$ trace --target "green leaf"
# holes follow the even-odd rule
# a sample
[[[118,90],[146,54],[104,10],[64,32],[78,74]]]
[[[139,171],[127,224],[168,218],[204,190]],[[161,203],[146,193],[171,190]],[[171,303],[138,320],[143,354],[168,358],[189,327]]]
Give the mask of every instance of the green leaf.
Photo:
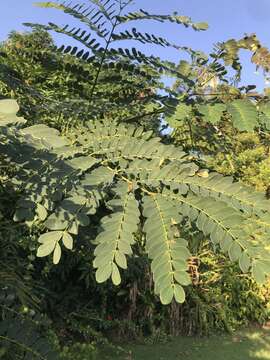
[[[58,242],[57,242],[54,250],[53,257],[53,262],[54,264],[58,264],[60,260],[61,256],[61,248]]]
[[[178,70],[182,75],[187,76],[189,75],[192,70],[191,64],[188,62],[184,60],[181,60],[178,66]]]
[[[64,146],[69,144],[68,140],[61,136],[58,130],[51,128],[48,126],[44,124],[38,124],[23,129],[21,130],[22,134],[29,136],[30,136],[34,139],[38,140],[42,140],[45,147],[52,148],[60,148]]]
[[[162,288],[160,292],[160,298],[161,302],[163,305],[167,305],[171,303],[172,299],[173,299],[174,293],[173,287],[169,286],[168,287]]]
[[[231,114],[233,123],[236,128],[241,131],[247,131],[252,132],[257,125],[258,127],[258,116],[256,108],[251,101],[243,99],[238,99],[230,103],[227,107],[227,111]]]
[[[36,205],[35,202],[32,201],[27,199],[20,199],[17,203],[17,205],[19,208],[34,209]]]
[[[70,233],[76,235],[78,235],[78,225],[77,221],[72,221],[67,230]]]
[[[121,283],[121,278],[120,273],[117,266],[113,263],[112,266],[112,276],[111,274],[113,284],[117,286]]]
[[[48,1],[46,2],[37,2],[33,3],[33,5],[38,7],[45,8],[53,8],[61,10],[64,10],[64,7],[59,4],[55,3],[57,2]]]
[[[37,257],[45,257],[52,253],[55,247],[56,243],[53,241],[47,241],[47,242],[43,244],[40,246],[39,247],[37,251]]]
[[[247,252],[244,251],[240,257],[239,259],[239,263],[240,269],[241,269],[243,273],[245,273],[249,271],[251,265],[251,261],[249,256],[248,256]]]
[[[58,218],[56,214],[51,214],[48,219],[45,221],[44,226],[49,229],[52,230],[64,230],[66,229],[68,225],[68,221],[64,221],[59,218]]]
[[[193,26],[193,27],[195,30],[199,30],[204,31],[208,29],[209,27],[208,23],[204,22],[197,22],[199,23],[195,23]]]
[[[237,243],[232,243],[232,245],[230,247],[228,251],[230,259],[230,260],[234,262],[238,260],[241,256],[242,252],[240,245]]]
[[[38,239],[38,242],[41,243],[52,242],[56,243],[57,242],[62,238],[63,232],[61,231],[50,231],[52,232],[48,232],[41,235],[40,236]]]
[[[174,295],[176,302],[180,303],[180,304],[184,303],[185,299],[185,293],[183,287],[180,285],[176,284],[174,287]]]
[[[127,269],[127,261],[126,257],[122,252],[118,251],[115,254],[115,261],[117,264],[117,265],[123,269]]]
[[[268,131],[269,129],[270,131],[270,106],[269,102],[265,102],[267,103],[260,104],[259,107],[259,111],[264,113],[259,117],[261,123],[263,123]]]
[[[13,217],[13,221],[17,222],[24,221],[30,221],[34,219],[34,214],[31,209],[32,208],[20,208],[16,210]]]
[[[65,232],[63,234],[62,240],[64,245],[67,249],[72,250],[73,248],[73,239],[71,235],[69,233]]]
[[[67,164],[73,168],[76,169],[83,171],[85,171],[89,169],[95,164],[97,163],[97,159],[96,159],[91,156],[81,156],[79,157],[74,158],[71,160],[67,161]]]
[[[105,265],[106,266],[100,267],[98,268],[96,272],[96,280],[98,283],[102,283],[109,279],[111,277],[112,271],[112,262],[110,262]]]
[[[3,99],[5,100],[0,100],[0,113],[3,115],[7,115],[14,114],[16,115],[19,110],[19,107],[16,101],[11,99]]]
[[[36,207],[36,212],[40,220],[42,221],[46,220],[48,213],[46,209],[43,205],[39,204],[37,204]]]
[[[105,167],[101,167],[101,166],[96,169],[95,169],[90,173],[86,175],[84,180],[82,181],[82,185],[88,187],[96,186],[97,185],[108,184],[112,182],[114,175],[114,173],[107,168]]]
[[[238,248],[236,245],[236,250],[233,249],[235,249],[233,245],[235,245],[233,241],[233,238],[227,232],[227,234],[225,233],[221,238],[219,244],[220,242],[220,247],[223,252],[227,252],[230,251],[230,257],[231,261],[234,261],[234,255],[236,258],[237,254],[237,250]]]
[[[202,105],[198,106],[198,111],[204,116],[204,120],[212,124],[216,124],[220,122],[222,114],[226,110],[226,106],[223,104],[217,104],[219,103],[212,105]]]
[[[189,274],[185,271],[175,271],[174,273],[174,277],[177,282],[182,285],[187,286],[191,284],[191,279]]]
[[[62,238],[63,232],[61,231],[51,231],[53,232],[48,232],[39,236],[38,242],[42,244],[38,249],[37,253],[37,257],[43,257],[47,256],[54,251],[54,258],[55,256],[55,249],[60,246],[59,245],[58,243],[61,238]],[[57,251],[56,249],[56,254],[58,254],[59,250],[59,248]],[[61,257],[61,247],[60,249],[60,255]]]
[[[79,213],[77,216],[77,222],[82,226],[88,226],[90,223],[89,217],[85,214],[83,213]]]
[[[255,280],[258,284],[264,284],[266,279],[265,276],[264,268],[263,267],[260,263],[261,262],[254,261],[252,264],[252,275]]]
[[[185,104],[181,102],[179,102],[179,103],[175,109],[175,110],[171,115],[168,111],[166,118],[166,121],[171,127],[176,128],[183,125],[183,121],[184,121],[190,116],[192,109],[192,107]]]

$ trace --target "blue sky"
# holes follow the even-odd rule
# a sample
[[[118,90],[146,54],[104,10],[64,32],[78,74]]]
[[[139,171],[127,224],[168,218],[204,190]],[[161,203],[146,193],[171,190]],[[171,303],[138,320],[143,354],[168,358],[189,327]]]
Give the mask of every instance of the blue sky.
[[[142,8],[150,12],[168,14],[176,11],[181,15],[189,15],[195,22],[206,21],[209,23],[209,30],[205,32],[198,32],[170,23],[166,24],[156,23],[148,23],[144,22],[141,29],[145,31],[156,33],[180,45],[186,45],[198,50],[207,52],[211,51],[213,44],[219,41],[223,41],[232,38],[240,38],[246,33],[256,33],[258,37],[265,46],[270,47],[269,28],[270,0],[184,0],[137,0],[135,5],[132,9]],[[61,25],[68,23],[73,23],[69,17],[56,10],[46,9],[41,9],[33,6],[33,0],[8,0],[1,3],[0,22],[0,41],[4,40],[12,29],[21,31],[25,29],[22,25],[23,22],[32,22],[45,23],[51,21]],[[258,75],[254,74],[256,68],[249,63],[247,55],[243,54],[243,58],[245,69],[245,74],[243,77],[243,83],[257,84],[260,89],[264,87],[264,79],[262,74]],[[165,59],[176,61],[181,60],[181,53],[173,49],[148,48],[145,52],[155,54]],[[60,44],[64,40],[55,35],[56,42]],[[82,2],[86,3],[89,1],[85,0]],[[136,23],[131,23],[132,27]]]

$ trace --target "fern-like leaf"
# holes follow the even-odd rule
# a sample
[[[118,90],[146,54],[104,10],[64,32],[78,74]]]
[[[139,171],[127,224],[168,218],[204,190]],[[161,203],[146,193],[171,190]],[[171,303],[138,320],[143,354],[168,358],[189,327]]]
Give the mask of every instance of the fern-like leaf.
[[[234,101],[227,106],[227,111],[231,114],[233,123],[235,127],[241,131],[253,131],[254,129],[258,124],[258,117],[256,108],[252,103],[251,101],[247,100],[240,100],[240,99]]]
[[[203,116],[204,121],[208,122],[214,125],[218,124],[220,121],[224,111],[226,110],[226,106],[224,104],[220,104],[216,103],[212,105],[210,104],[206,105],[202,105],[198,106],[198,110]]]
[[[166,305],[170,303],[174,297],[177,302],[182,303],[185,299],[184,291],[181,285],[187,285],[191,282],[187,271],[187,259],[191,256],[187,247],[187,242],[179,237],[177,229],[175,229],[175,225],[180,223],[182,220],[175,205],[158,194],[144,197],[143,206],[143,216],[147,219],[144,225],[144,231],[146,234],[146,248],[148,255],[152,261],[151,266],[155,284],[155,292],[160,296],[161,302]]]
[[[96,275],[97,282],[103,282],[111,277],[114,284],[119,285],[121,281],[121,277],[118,267],[125,269],[127,268],[127,256],[132,254],[131,245],[135,244],[134,234],[137,230],[139,221],[139,215],[138,204],[127,182],[121,182],[114,188],[115,198],[107,202],[107,206],[112,210],[115,210],[113,214],[104,217],[101,221],[101,231],[94,242],[98,244],[94,252],[95,258],[93,265],[97,268]]]
[[[120,41],[127,40],[132,41],[132,40],[141,42],[143,44],[153,44],[158,45],[164,47],[172,47],[178,50],[188,51],[188,47],[181,47],[176,45],[169,42],[164,38],[157,36],[153,34],[139,32],[135,27],[131,31],[127,30],[123,32],[113,34],[112,37],[113,41]]]
[[[94,9],[96,8],[87,7],[84,5],[78,4],[72,5],[65,2],[59,2],[59,4],[55,2],[39,2],[35,4],[40,7],[54,8],[60,10],[69,15],[77,19],[81,22],[85,24],[100,37],[104,39],[108,35],[109,31],[103,28],[106,23],[103,13],[99,10]]]
[[[53,23],[49,22],[48,25],[45,25],[33,23],[24,23],[24,25],[33,29],[39,30],[54,31],[58,33],[66,35],[74,39],[79,42],[84,46],[91,50],[91,54],[98,56],[103,49],[98,41],[89,33],[84,30],[75,27],[71,28],[67,25],[63,27],[59,27],[59,26]],[[89,57],[89,52],[87,57],[86,54],[86,50],[82,49],[78,49],[78,47],[72,46],[67,45],[67,46],[63,45],[63,46],[57,49],[64,54],[70,54],[76,56],[77,58],[81,58],[86,61]]]
[[[152,20],[162,22],[168,21],[171,22],[184,25],[186,27],[192,26],[194,30],[207,30],[208,26],[207,23],[193,23],[190,17],[177,15],[157,15],[151,14],[146,11],[142,9],[141,8],[139,12],[135,12],[129,13],[123,16],[118,16],[117,18],[121,23],[130,22],[128,21],[147,20]]]

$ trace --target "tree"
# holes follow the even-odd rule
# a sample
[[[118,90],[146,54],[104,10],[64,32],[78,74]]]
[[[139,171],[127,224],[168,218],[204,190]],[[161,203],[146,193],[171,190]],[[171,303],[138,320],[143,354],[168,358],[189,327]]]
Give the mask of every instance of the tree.
[[[21,113],[33,124],[38,117],[39,121],[61,128],[65,128],[76,122],[88,121],[90,112],[93,117],[112,119],[130,119],[129,121],[136,121],[136,113],[151,113],[140,120],[148,125],[148,127],[158,132],[159,120],[152,117],[151,112],[154,108],[153,99],[157,98],[158,76],[149,76],[129,61],[122,64],[111,61],[100,73],[100,80],[98,97],[102,99],[102,107],[94,115],[91,103],[91,88],[90,84],[94,77],[98,64],[83,62],[76,57],[56,52],[54,43],[48,32],[38,29],[30,33],[11,33],[8,40],[2,44],[1,49],[0,64],[2,64],[2,74],[0,80],[0,86],[1,96],[6,98],[15,97],[21,107]]]
[[[182,88],[181,81],[176,81],[174,87],[178,94],[175,99],[176,105],[166,119],[174,129],[172,136],[175,144],[183,144],[186,150],[190,152],[207,167],[217,170],[225,174],[232,175],[237,179],[241,179],[250,184],[254,185],[261,190],[268,188],[268,179],[267,168],[269,149],[269,118],[268,114],[269,100],[266,89],[263,95],[255,91],[256,86],[252,85],[244,86],[237,85],[241,76],[241,66],[238,54],[240,48],[252,51],[252,62],[263,69],[266,77],[269,70],[267,63],[269,59],[268,50],[261,45],[255,35],[238,40],[230,40],[217,46],[215,51],[209,57],[215,60],[201,66],[193,63],[180,62],[179,66],[191,76],[200,79],[196,85],[188,91]],[[229,65],[237,70],[232,78],[226,76]],[[264,56],[259,56],[262,48]],[[225,61],[223,65],[216,61]],[[210,83],[214,78],[214,83]]]

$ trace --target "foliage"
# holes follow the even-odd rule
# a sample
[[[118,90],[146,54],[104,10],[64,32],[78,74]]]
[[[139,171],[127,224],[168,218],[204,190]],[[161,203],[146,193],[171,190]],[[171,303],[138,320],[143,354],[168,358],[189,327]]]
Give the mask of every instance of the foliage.
[[[93,110],[90,97],[91,89],[89,85],[96,71],[97,63],[91,63],[83,62],[75,57],[60,53],[55,51],[55,46],[49,34],[43,30],[38,30],[24,34],[11,33],[8,40],[1,45],[0,62],[3,66],[0,76],[0,89],[2,96],[7,98],[14,97],[20,105],[22,115],[26,117],[30,124],[37,121],[53,125],[58,128],[67,128],[71,124],[88,120]],[[137,113],[150,112],[142,118],[141,122],[147,122],[150,128],[155,129],[159,128],[159,123],[151,114],[150,98],[154,96],[155,89],[158,85],[157,80],[146,75],[142,76],[139,69],[129,64],[116,66],[113,62],[100,72],[100,87],[98,97],[103,99],[103,106],[96,115],[92,113],[92,117],[119,119],[124,117],[132,119]],[[106,82],[110,71],[110,84]],[[121,69],[121,75],[118,74]]]
[[[42,7],[58,9],[80,21],[80,27],[62,26],[50,22],[46,25],[28,23],[24,24],[36,30],[53,31],[70,37],[72,41],[76,40],[78,46],[66,45],[61,46],[58,51],[64,54],[66,59],[71,59],[67,54],[72,55],[72,71],[78,73],[91,66],[92,77],[86,79],[90,85],[90,93],[88,97],[88,103],[96,105],[88,111],[89,117],[100,119],[102,113],[105,120],[114,119],[144,124],[147,119],[147,128],[151,127],[152,119],[159,120],[161,108],[171,91],[160,80],[160,75],[172,76],[181,79],[185,83],[190,85],[194,82],[177,70],[177,65],[153,56],[149,56],[133,47],[117,47],[127,40],[131,43],[139,42],[148,46],[172,47],[177,51],[186,53],[193,58],[195,62],[201,62],[205,54],[193,50],[187,47],[173,44],[159,36],[142,32],[135,27],[130,30],[123,29],[130,21],[137,22],[144,20],[150,21],[171,22],[187,27],[189,26],[198,31],[207,29],[207,23],[194,23],[188,16],[170,15],[153,15],[143,10],[139,12],[122,14],[127,9],[131,1],[95,1],[88,7],[80,3],[70,4],[64,1],[39,3],[36,4]],[[75,59],[83,60],[78,63]],[[131,106],[128,113],[127,106]],[[160,96],[160,91],[165,94]]]
[[[258,133],[243,133],[231,138],[233,148],[235,152],[221,153],[216,154],[215,158],[210,155],[207,159],[208,164],[218,172],[228,175],[232,175],[236,178],[242,179],[246,183],[252,185],[261,191],[265,191],[269,185],[269,161],[268,148],[267,144],[264,144]]]
[[[66,360],[73,360],[71,359],[78,360],[96,360],[97,358],[97,351],[95,347],[93,345],[84,343],[85,344],[76,343],[69,347],[64,347],[61,357]]]
[[[268,49],[262,46],[255,33],[250,35],[251,36],[246,36],[239,40],[231,39],[223,43],[217,44],[217,48],[219,52],[219,56],[218,57],[223,59],[226,65],[232,65],[234,69],[238,71],[240,75],[242,69],[239,57],[239,51],[242,49],[248,50],[252,52],[251,62],[255,64],[257,68],[261,68],[267,73],[270,69],[270,54]]]
[[[172,135],[175,144],[181,144],[203,166],[227,175],[233,175],[235,179],[240,179],[248,184],[254,185],[259,190],[266,190],[269,185],[267,166],[269,155],[269,129],[268,112],[269,100],[267,88],[263,95],[255,91],[256,86],[252,85],[238,87],[242,69],[239,58],[239,49],[246,49],[252,52],[252,60],[256,58],[256,65],[264,70],[266,77],[268,72],[267,59],[262,57],[256,57],[262,48],[257,37],[252,35],[237,41],[232,39],[224,43],[219,43],[207,61],[201,65],[181,61],[178,68],[183,70],[192,78],[196,79],[195,85],[188,89],[184,87],[181,81],[177,80],[174,87],[177,93],[166,118],[169,125],[174,128]],[[231,79],[231,70],[229,66],[236,70],[236,74]]]
[[[21,130],[8,130],[7,134],[2,135],[2,151],[15,166],[21,168],[22,173],[18,172],[16,183],[23,191],[14,216],[15,221],[25,221],[31,226],[40,226],[46,231],[37,239],[40,244],[37,250],[37,257],[45,257],[53,253],[53,263],[58,265],[63,249],[73,250],[73,236],[78,234],[78,226],[91,226],[91,218],[102,205],[108,209],[108,214],[102,217],[97,237],[94,233],[90,238],[95,245],[93,266],[96,270],[96,279],[99,284],[111,278],[114,285],[119,285],[121,281],[120,269],[127,269],[127,257],[133,254],[132,247],[135,243],[134,233],[139,230],[139,222],[145,235],[145,245],[148,256],[152,260],[151,267],[155,283],[155,291],[160,297],[163,304],[171,303],[173,296],[177,302],[182,303],[185,299],[184,286],[191,282],[187,273],[187,261],[190,256],[187,241],[181,238],[181,228],[194,225],[227,253],[232,261],[238,261],[243,272],[251,271],[257,281],[263,282],[268,270],[268,260],[265,248],[264,229],[268,227],[268,203],[261,194],[252,192],[247,197],[247,189],[242,185],[214,173],[207,177],[201,177],[195,164],[189,162],[183,152],[172,146],[162,144],[142,129],[123,126],[106,125],[97,122],[69,133],[68,137],[60,137],[57,131],[42,125],[37,125]],[[17,153],[22,154],[18,160]]]
[[[205,64],[199,67],[194,63],[180,62],[179,67],[198,80],[197,85],[190,90],[190,98],[179,80],[174,86],[178,93],[176,111],[170,113],[167,119],[169,123],[174,129],[172,135],[175,144],[180,144],[204,167],[243,181],[247,184],[255,186],[259,190],[266,190],[269,186],[269,173],[267,164],[269,159],[269,129],[266,111],[269,102],[268,93],[261,95],[254,91],[255,86],[237,87],[242,68],[238,56],[239,49],[244,48],[253,52],[252,60],[267,73],[266,59],[256,57],[260,51],[260,45],[255,36],[250,36],[239,41],[231,40],[217,46],[216,52],[210,55],[214,59],[213,63]],[[235,268],[231,266],[226,284],[231,287],[226,298],[227,289],[223,286],[223,282],[208,285],[208,271],[201,269],[202,287],[208,288],[207,293],[196,287],[193,292],[199,311],[192,313],[192,302],[190,299],[188,313],[194,321],[194,328],[199,328],[203,333],[209,328],[232,328],[246,321],[265,321],[269,315],[267,311],[268,305],[267,295],[263,296],[263,288],[254,288],[254,293],[251,289],[254,285],[249,278],[238,278]],[[217,63],[223,59],[226,66],[231,65],[237,71],[236,77],[231,80],[225,77],[227,70],[223,65]],[[217,265],[213,274],[213,279],[220,271],[224,272],[223,265]],[[219,308],[212,304],[211,299],[219,299],[224,306]],[[204,169],[200,175],[208,177],[208,171]],[[240,294],[246,294],[242,302]],[[243,319],[239,319],[238,314],[243,315]],[[260,297],[256,297],[255,293],[260,293]],[[264,48],[265,54],[269,51]],[[223,298],[228,300],[227,305]],[[210,259],[216,261],[217,257]],[[201,315],[196,317],[196,313]],[[264,109],[265,113],[260,112]]]
[[[203,334],[210,334],[217,331],[226,331],[231,332],[241,326],[257,323],[262,324],[269,319],[268,298],[268,284],[264,287],[258,286],[249,276],[241,274],[237,268],[233,266],[225,259],[223,254],[215,254],[211,252],[206,252],[199,256],[198,279],[196,286],[190,291],[189,306],[185,307],[184,312],[187,312],[186,316],[182,315],[185,318],[191,319],[186,327],[186,332],[190,334],[196,333]]]
[[[168,124],[175,129],[174,137],[187,148],[200,153],[201,157],[206,154],[213,156],[221,152],[232,153],[235,146],[234,142],[242,132],[258,132],[261,140],[269,144],[269,128],[268,109],[269,103],[268,92],[260,94],[254,90],[257,86],[251,85],[238,87],[242,69],[239,58],[239,49],[246,49],[252,52],[252,58],[257,66],[264,70],[266,77],[269,69],[265,58],[256,55],[263,49],[256,36],[251,35],[237,41],[232,39],[224,43],[217,44],[213,52],[204,62],[199,64],[195,61],[180,61],[178,68],[194,83],[187,87],[179,78],[175,83],[174,88],[176,92],[165,113]],[[232,74],[232,69],[236,70],[236,74]],[[263,48],[265,52],[269,50]]]
[[[3,302],[1,306],[1,310],[3,314],[1,318],[1,328],[0,332],[1,350],[0,358],[6,359],[6,360],[14,358],[14,356],[19,359],[56,360],[60,357],[56,350],[54,350],[48,339],[44,326],[46,324],[44,320],[40,321],[36,315],[33,319],[34,310],[32,312],[32,316],[25,316],[25,315],[5,307]],[[10,301],[10,295],[5,299]]]

